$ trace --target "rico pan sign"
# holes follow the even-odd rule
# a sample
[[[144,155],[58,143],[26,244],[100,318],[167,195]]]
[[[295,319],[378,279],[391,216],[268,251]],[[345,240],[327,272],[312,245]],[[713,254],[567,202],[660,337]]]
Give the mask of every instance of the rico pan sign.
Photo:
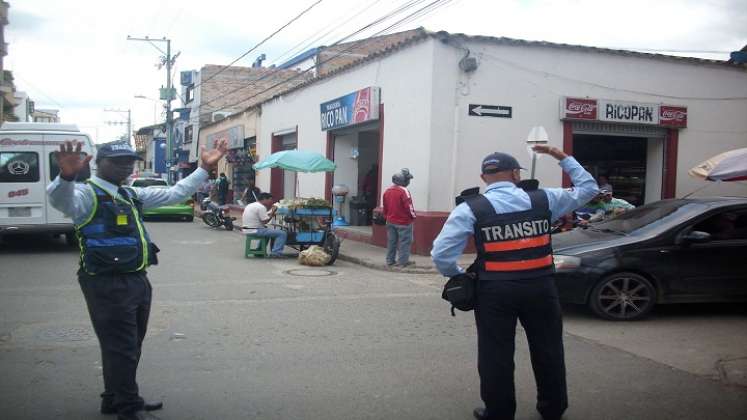
[[[340,128],[375,120],[379,119],[380,89],[377,87],[368,87],[324,103],[320,104],[320,115],[321,127],[323,131]]]

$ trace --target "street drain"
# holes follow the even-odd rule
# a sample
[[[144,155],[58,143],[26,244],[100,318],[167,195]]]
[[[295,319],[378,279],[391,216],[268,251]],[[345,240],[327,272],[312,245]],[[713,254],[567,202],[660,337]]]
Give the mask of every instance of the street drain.
[[[284,271],[284,273],[292,276],[307,277],[319,277],[332,276],[337,274],[337,272],[329,270],[323,269],[301,268],[303,269],[293,269]]]

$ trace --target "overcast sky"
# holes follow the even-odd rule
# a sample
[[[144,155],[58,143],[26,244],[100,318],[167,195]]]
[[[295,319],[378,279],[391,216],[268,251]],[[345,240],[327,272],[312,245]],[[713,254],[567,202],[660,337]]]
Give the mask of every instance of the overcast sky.
[[[138,0],[122,1],[80,0],[10,0],[10,21],[5,37],[10,46],[4,67],[14,72],[17,89],[28,92],[39,108],[60,108],[63,122],[77,124],[100,142],[112,140],[125,131],[123,127],[106,125],[105,121],[122,120],[120,115],[103,112],[104,108],[133,109],[134,128],[153,123],[154,101],[132,98],[141,94],[156,99],[159,87],[165,83],[165,71],[156,68],[160,53],[148,43],[127,41],[127,35],[171,38],[174,52],[181,51],[177,61],[177,71],[200,68],[203,64],[228,64],[317,0],[210,0]],[[683,54],[728,60],[728,53],[747,45],[747,0],[617,0],[456,0],[431,14],[397,29],[402,30],[422,26],[434,30],[618,48],[691,51]],[[284,52],[316,34],[333,31],[315,44],[328,45],[403,4],[406,0],[323,0],[314,9],[236,65],[250,66],[259,53],[267,54],[267,65],[276,62]],[[392,20],[362,35],[368,35],[396,21]],[[720,51],[715,54],[694,53],[701,51]]]

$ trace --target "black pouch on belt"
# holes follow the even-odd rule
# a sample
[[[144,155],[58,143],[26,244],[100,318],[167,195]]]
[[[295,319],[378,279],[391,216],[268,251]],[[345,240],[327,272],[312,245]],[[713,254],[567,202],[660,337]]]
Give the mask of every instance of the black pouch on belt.
[[[474,309],[476,299],[477,277],[475,273],[468,272],[450,278],[445,285],[442,294],[442,298],[451,304],[451,315],[455,316],[454,308],[464,311],[470,311]]]

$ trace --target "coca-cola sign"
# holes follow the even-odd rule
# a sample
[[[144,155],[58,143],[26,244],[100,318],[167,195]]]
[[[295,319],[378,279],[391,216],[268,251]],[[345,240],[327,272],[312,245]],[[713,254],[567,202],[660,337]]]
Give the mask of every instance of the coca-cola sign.
[[[595,120],[597,119],[597,113],[598,105],[596,99],[566,98],[565,99],[563,114],[565,119],[572,119]]]
[[[687,107],[660,105],[660,125],[664,126],[675,127],[687,127]]]

